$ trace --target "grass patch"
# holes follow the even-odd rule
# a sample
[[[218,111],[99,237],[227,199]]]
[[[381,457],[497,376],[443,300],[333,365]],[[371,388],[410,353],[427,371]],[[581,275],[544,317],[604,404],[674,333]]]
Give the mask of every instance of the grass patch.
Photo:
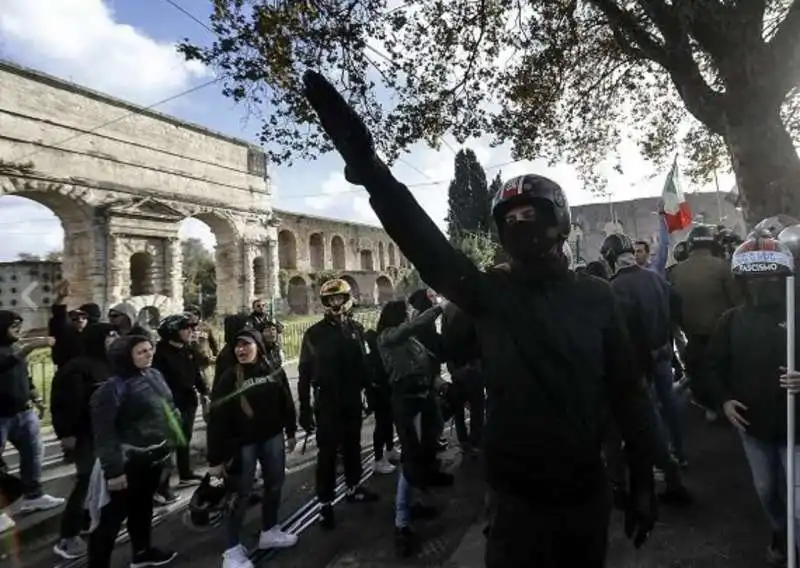
[[[48,408],[42,420],[45,425],[51,422],[49,407],[51,384],[55,370],[49,347],[33,351],[28,357],[29,369],[34,386],[43,398]],[[283,348],[287,360],[297,359],[299,353],[303,335],[309,327],[321,319],[319,314],[303,316],[297,316],[284,320]],[[379,310],[366,310],[355,313],[354,318],[368,329],[374,328],[377,322],[379,314]],[[224,335],[220,326],[214,326],[220,342]]]

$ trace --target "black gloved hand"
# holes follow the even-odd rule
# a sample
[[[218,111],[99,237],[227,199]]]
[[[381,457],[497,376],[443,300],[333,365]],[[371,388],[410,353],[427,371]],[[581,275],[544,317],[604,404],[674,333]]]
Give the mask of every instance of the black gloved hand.
[[[363,185],[382,173],[388,173],[388,169],[378,157],[375,151],[373,137],[361,118],[345,100],[332,84],[319,73],[307,70],[303,77],[305,96],[318,115],[322,127],[346,163],[345,176],[350,183]]]
[[[298,418],[298,423],[305,432],[309,434],[314,432],[315,428],[315,424],[312,410],[310,406],[302,405],[301,406]]]
[[[624,520],[626,536],[633,541],[634,547],[638,549],[645,543],[653,529],[657,518],[657,501],[654,482],[652,476],[652,469],[649,469],[649,479],[645,479],[646,475],[640,480],[632,479],[630,490],[628,494]]]

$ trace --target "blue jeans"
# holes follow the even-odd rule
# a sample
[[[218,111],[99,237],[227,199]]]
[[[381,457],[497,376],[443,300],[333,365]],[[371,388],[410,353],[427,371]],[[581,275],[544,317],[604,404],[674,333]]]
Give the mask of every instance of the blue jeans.
[[[42,496],[43,492],[41,482],[43,447],[41,440],[39,418],[34,410],[26,410],[11,417],[0,417],[0,449],[4,449],[8,441],[18,450],[20,465],[20,476],[24,489],[26,498],[33,499]]]
[[[248,506],[248,501],[254,486],[257,464],[260,463],[264,482],[263,497],[261,502],[262,514],[262,530],[266,531],[277,525],[281,496],[285,475],[285,448],[283,432],[263,442],[241,447],[241,472],[238,489],[236,503],[228,518],[226,527],[227,543],[228,548],[232,548],[240,544],[240,533]]]
[[[750,468],[755,489],[773,531],[778,532],[786,532],[786,444],[765,442],[757,439],[741,431],[740,433],[745,453]],[[795,485],[796,489],[795,508],[796,541],[800,547],[800,470],[795,469]],[[796,463],[800,466],[800,446],[796,446],[794,451]]]
[[[411,488],[404,474],[401,470],[398,480],[396,492],[395,519],[395,528],[403,528],[409,526],[411,519],[410,507],[411,505]]]
[[[679,408],[673,388],[672,349],[671,345],[657,351],[654,355],[653,387],[658,404],[662,435],[677,459],[681,460],[685,458]]]

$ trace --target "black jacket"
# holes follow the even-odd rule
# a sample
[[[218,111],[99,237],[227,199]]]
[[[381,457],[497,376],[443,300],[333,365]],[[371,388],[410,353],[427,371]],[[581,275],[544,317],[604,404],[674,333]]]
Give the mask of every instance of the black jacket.
[[[714,403],[719,407],[728,400],[736,400],[744,404],[748,409],[739,411],[750,424],[747,428],[747,433],[765,442],[786,444],[786,390],[779,386],[780,368],[786,366],[786,347],[785,308],[761,309],[746,304],[729,310],[720,319],[707,349],[708,379]],[[794,350],[800,349],[800,340]],[[800,424],[796,433],[800,437]]]
[[[233,315],[225,317],[223,324],[224,340],[224,345],[218,354],[215,362],[214,379],[215,383],[224,372],[233,367],[236,361],[233,352],[235,337],[241,330],[247,327],[252,327],[249,316],[245,315]]]
[[[30,408],[31,396],[35,389],[29,371],[27,359],[16,351],[13,344],[8,338],[8,331],[12,323],[20,317],[16,313],[5,310],[0,310],[0,418],[11,417]]]
[[[208,429],[208,459],[211,466],[223,463],[232,457],[234,451],[243,446],[267,440],[283,432],[289,437],[294,437],[296,430],[296,410],[286,374],[282,367],[271,365],[265,357],[265,348],[258,331],[254,331],[258,336],[259,361],[250,365],[236,365],[222,374],[212,390]]]
[[[67,306],[64,304],[53,304],[51,307],[51,317],[48,323],[48,334],[55,339],[55,343],[51,349],[51,358],[54,364],[58,367],[64,365],[73,359],[83,354],[83,344],[82,333],[73,325],[68,316]]]
[[[451,377],[455,376],[458,370],[468,365],[476,366],[480,359],[480,347],[475,324],[465,313],[454,304],[448,304],[443,313],[441,327],[441,334],[444,357]]]
[[[361,412],[362,406],[361,391],[371,383],[366,355],[365,332],[361,324],[350,318],[345,318],[340,322],[327,317],[308,328],[303,337],[298,365],[298,395],[302,409],[310,407],[310,388],[314,387],[317,410],[321,415],[328,411],[336,412],[344,409]]]
[[[53,427],[59,439],[73,437],[91,440],[92,435],[90,399],[96,389],[110,377],[110,371],[105,346],[105,340],[114,327],[106,323],[96,323],[88,325],[82,334],[85,348],[84,355],[76,357],[58,369],[53,378],[51,389],[51,400],[50,407]]]
[[[366,182],[372,205],[388,234],[418,271],[423,280],[470,315],[477,327],[490,404],[484,433],[487,481],[496,490],[513,493],[532,501],[553,503],[581,502],[604,490],[604,468],[601,455],[605,405],[611,406],[629,450],[632,476],[639,483],[651,483],[657,436],[645,383],[630,365],[632,351],[625,323],[609,285],[597,278],[579,276],[565,269],[561,277],[539,278],[516,270],[480,272],[466,256],[455,250],[409,192],[385,170]]]
[[[200,356],[194,346],[188,345],[177,347],[164,339],[157,344],[152,366],[160,372],[172,392],[175,403],[178,408],[186,408],[197,404],[196,391],[205,397],[208,393],[208,387],[202,375],[202,363],[205,359]]]
[[[166,444],[172,447],[187,441],[181,439],[173,425],[179,423],[180,417],[173,403],[171,392],[160,373],[152,367],[143,371],[134,367],[131,352],[134,345],[142,341],[142,336],[125,336],[116,340],[109,350],[108,355],[111,373],[111,377],[97,389],[91,398],[91,418],[95,448],[106,480],[124,474],[127,461],[127,448],[145,449]]]

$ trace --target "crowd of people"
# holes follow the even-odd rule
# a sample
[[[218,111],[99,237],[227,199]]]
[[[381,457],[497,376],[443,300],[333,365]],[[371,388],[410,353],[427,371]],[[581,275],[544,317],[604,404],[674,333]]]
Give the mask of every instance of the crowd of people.
[[[366,330],[353,316],[353,296],[347,281],[334,278],[318,289],[325,315],[304,333],[298,364],[297,402],[284,367],[280,326],[257,299],[250,314],[226,317],[222,347],[194,305],[161,321],[155,334],[138,324],[130,304],[114,305],[103,322],[94,304],[68,311],[69,283],[61,282],[47,341],[20,341],[21,317],[0,311],[0,435],[19,450],[26,511],[59,506],[62,500],[42,494],[37,393],[32,388],[24,357],[34,349],[50,345],[55,363],[51,409],[54,430],[77,471],[54,552],[67,560],[87,556],[90,568],[108,568],[121,523],[127,519],[135,568],[168,564],[177,554],[151,545],[153,506],[176,501],[174,486],[197,486],[188,508],[197,526],[224,525],[227,545],[221,556],[223,568],[251,568],[253,564],[240,536],[258,477],[262,481],[260,549],[294,547],[299,536],[280,529],[279,513],[288,453],[296,450],[298,429],[317,435],[316,490],[321,528],[335,531],[336,460],[344,464],[345,502],[356,505],[380,498],[363,483],[361,439],[365,416],[373,415],[374,472],[397,477],[394,526],[397,555],[409,558],[420,548],[413,522],[437,516],[430,491],[455,483],[439,458],[444,422],[452,418],[463,455],[481,459],[487,482],[486,566],[604,566],[611,507],[624,510],[626,535],[640,548],[655,527],[658,506],[690,506],[694,498],[684,482],[690,458],[684,443],[683,390],[713,423],[723,416],[738,430],[772,534],[766,559],[776,567],[786,560],[785,472],[786,450],[785,393],[800,391],[800,377],[785,370],[786,297],[782,275],[755,275],[743,259],[749,255],[800,257],[800,221],[781,216],[764,220],[745,240],[723,227],[696,225],[673,250],[674,263],[667,267],[669,233],[662,217],[658,248],[616,232],[605,237],[598,260],[575,266],[566,246],[571,215],[563,190],[548,178],[527,174],[507,181],[494,197],[492,211],[506,260],[483,272],[451,246],[403,186],[375,158],[368,164],[346,152],[350,176],[366,186],[384,227],[431,287],[383,305],[375,330]],[[195,471],[188,448],[199,409],[207,422],[207,472]],[[762,349],[750,348],[754,335],[762,339]]]

